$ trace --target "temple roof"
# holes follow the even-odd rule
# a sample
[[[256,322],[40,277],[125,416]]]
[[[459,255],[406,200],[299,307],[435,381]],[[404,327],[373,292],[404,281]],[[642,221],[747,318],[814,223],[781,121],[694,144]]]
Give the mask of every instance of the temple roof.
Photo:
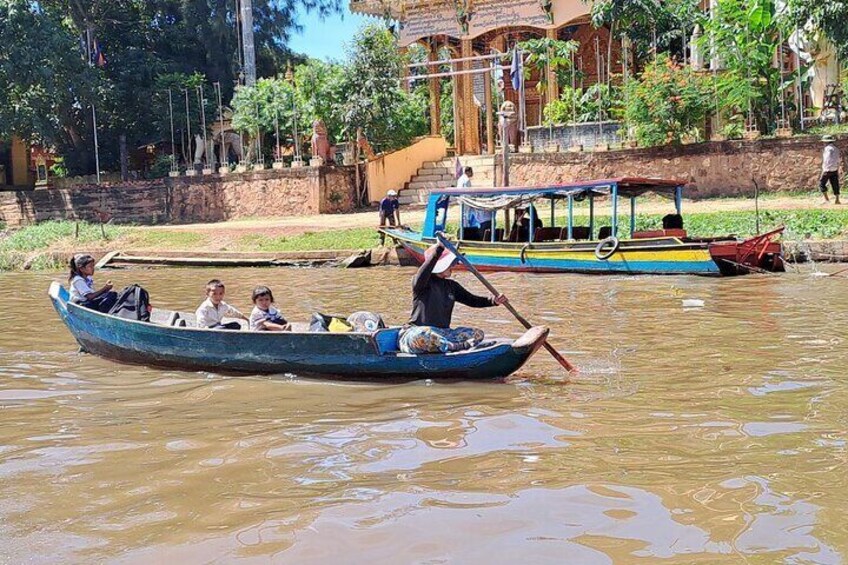
[[[350,0],[349,4],[351,12],[377,16],[384,16],[390,14],[393,19],[401,19],[405,5],[419,3],[414,0]]]
[[[405,19],[407,9],[414,8],[450,7],[451,9],[455,9],[455,3],[451,0],[349,0],[349,4],[351,12],[371,15],[383,17],[388,14],[394,19],[402,21]]]

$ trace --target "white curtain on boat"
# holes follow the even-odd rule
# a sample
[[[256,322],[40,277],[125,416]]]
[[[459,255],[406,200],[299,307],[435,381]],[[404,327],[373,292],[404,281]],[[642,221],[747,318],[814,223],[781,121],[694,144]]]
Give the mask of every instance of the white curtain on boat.
[[[457,197],[460,203],[473,208],[485,210],[497,210],[511,208],[520,208],[528,206],[538,200],[564,199],[570,196],[576,197],[591,194],[599,196],[610,195],[611,187],[595,187],[590,190],[584,188],[564,189],[542,193],[524,194],[510,194],[487,196],[475,196],[465,195]]]

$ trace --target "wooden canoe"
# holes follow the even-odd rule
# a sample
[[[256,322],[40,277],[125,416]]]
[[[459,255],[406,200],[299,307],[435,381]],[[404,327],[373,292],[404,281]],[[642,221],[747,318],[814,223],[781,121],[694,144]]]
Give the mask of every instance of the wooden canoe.
[[[458,353],[415,355],[401,353],[397,347],[399,328],[390,328],[370,333],[340,333],[223,331],[173,326],[122,319],[82,307],[69,301],[69,294],[61,284],[55,282],[50,285],[49,295],[56,310],[83,351],[120,362],[153,366],[236,374],[293,375],[332,378],[373,380],[458,379],[494,379],[506,377],[520,368],[544,343],[548,333],[545,327],[533,327],[517,340],[491,339],[472,349]]]

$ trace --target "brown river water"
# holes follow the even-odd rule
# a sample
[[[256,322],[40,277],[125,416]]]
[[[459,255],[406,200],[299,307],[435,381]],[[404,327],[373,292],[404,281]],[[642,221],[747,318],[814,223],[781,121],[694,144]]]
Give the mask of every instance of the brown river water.
[[[124,366],[81,353],[46,299],[47,284],[62,274],[0,274],[0,563],[441,563],[842,563],[848,561],[848,465],[848,279],[814,276],[807,272],[731,279],[494,274],[491,278],[531,320],[551,326],[553,343],[583,370],[569,382],[544,350],[508,382],[372,384],[269,377],[235,377]],[[111,277],[117,286],[137,281],[149,288],[155,306],[193,310],[202,298],[202,285],[215,274],[226,278],[228,301],[247,310],[253,284],[268,283],[288,319],[306,319],[310,312],[341,313],[367,308],[398,324],[408,314],[412,270],[387,268],[355,271],[323,269],[226,270],[174,269],[98,272],[98,283]],[[518,336],[522,331],[504,309],[472,310],[458,306],[454,322],[480,326],[492,334]],[[480,294],[483,289],[465,273],[458,279]],[[686,299],[703,300],[703,307],[683,307]]]

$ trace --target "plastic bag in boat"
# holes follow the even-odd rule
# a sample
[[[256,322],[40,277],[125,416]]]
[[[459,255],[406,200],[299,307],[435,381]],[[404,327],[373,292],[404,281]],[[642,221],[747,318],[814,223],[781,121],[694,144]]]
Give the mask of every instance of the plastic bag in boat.
[[[347,319],[347,323],[351,325],[354,331],[359,332],[370,333],[387,327],[380,315],[371,312],[363,311],[352,313]]]
[[[329,316],[319,313],[313,313],[310,325],[310,332],[344,333],[353,331],[353,327],[343,318],[334,316]]]
[[[150,304],[148,291],[141,286],[133,284],[126,287],[119,292],[117,300],[114,306],[109,310],[108,314],[121,318],[137,321],[150,322],[150,312],[152,308]]]

